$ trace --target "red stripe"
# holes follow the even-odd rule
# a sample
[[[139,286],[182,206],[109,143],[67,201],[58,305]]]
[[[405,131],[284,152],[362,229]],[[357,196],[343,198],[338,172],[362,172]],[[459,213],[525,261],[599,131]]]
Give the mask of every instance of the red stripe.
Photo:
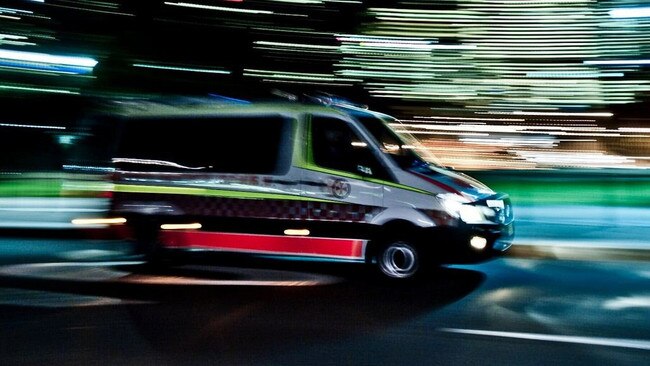
[[[428,182],[433,184],[449,192],[457,194],[462,194],[461,192],[454,188],[450,186],[436,180],[423,174],[422,174],[415,172],[411,171],[409,172],[427,181]]]
[[[363,258],[364,240],[355,239],[325,238],[290,236],[258,235],[233,233],[171,230],[162,232],[160,240],[163,246],[171,248],[198,248],[271,254],[301,255],[350,258]]]

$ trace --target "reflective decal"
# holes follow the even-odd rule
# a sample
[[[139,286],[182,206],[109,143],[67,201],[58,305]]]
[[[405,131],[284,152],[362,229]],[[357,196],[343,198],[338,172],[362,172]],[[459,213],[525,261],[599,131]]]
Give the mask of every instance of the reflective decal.
[[[271,235],[248,234],[217,232],[185,231],[165,231],[161,233],[160,241],[166,248],[187,249],[207,249],[234,252],[281,255],[289,255],[322,257],[361,260],[364,258],[364,252],[367,241],[358,239],[330,238]]]
[[[328,188],[333,196],[337,198],[342,199],[348,197],[351,191],[351,184],[346,181],[342,179],[332,180],[328,181]]]

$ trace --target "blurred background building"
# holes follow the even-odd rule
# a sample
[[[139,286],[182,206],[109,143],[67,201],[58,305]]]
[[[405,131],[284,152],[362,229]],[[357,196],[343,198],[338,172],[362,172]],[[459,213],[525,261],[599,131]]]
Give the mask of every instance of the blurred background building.
[[[319,91],[340,95],[402,119],[398,130],[412,133],[446,165],[463,170],[578,168],[638,169],[650,167],[650,120],[647,114],[650,85],[650,4],[634,0],[595,1],[591,0],[438,0],[368,1],[346,0],[247,0],[131,1],[5,0],[0,8],[0,101],[3,112],[0,122],[5,129],[23,123],[62,127],[74,120],[88,103],[98,97],[137,97],[169,94],[198,95],[216,94],[239,98],[261,97]]]

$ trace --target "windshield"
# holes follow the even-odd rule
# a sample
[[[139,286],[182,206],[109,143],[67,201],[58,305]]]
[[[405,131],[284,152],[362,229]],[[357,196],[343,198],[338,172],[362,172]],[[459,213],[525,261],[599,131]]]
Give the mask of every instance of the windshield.
[[[400,122],[394,119],[388,119],[384,120],[374,116],[366,115],[368,116],[355,116],[358,121],[363,125],[378,142],[383,153],[387,155],[403,169],[411,169],[430,164],[439,165],[435,157],[426,151],[424,147],[411,135],[404,133],[396,133],[388,124],[399,124]]]

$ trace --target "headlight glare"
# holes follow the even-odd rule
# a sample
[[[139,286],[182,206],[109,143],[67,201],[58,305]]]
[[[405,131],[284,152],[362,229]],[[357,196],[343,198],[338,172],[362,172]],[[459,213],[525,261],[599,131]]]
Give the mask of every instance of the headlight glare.
[[[485,215],[480,207],[474,206],[470,204],[469,200],[459,195],[453,194],[441,194],[436,196],[444,209],[448,213],[454,217],[459,218],[464,222],[472,224],[475,223],[482,223],[486,221]]]
[[[461,220],[467,223],[480,223],[486,220],[480,208],[475,206],[467,205],[463,205],[459,211]]]

